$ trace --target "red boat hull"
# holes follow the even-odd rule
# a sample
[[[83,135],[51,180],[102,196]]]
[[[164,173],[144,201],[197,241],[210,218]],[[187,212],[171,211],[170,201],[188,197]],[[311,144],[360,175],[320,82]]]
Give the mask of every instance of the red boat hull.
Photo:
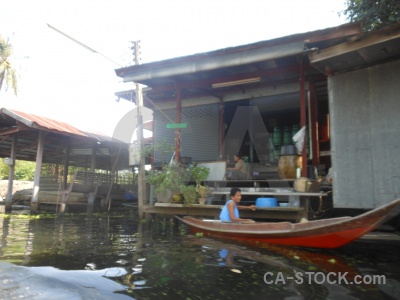
[[[191,227],[190,229],[192,233],[196,233],[200,232],[207,236],[213,236],[222,238],[226,238],[251,241],[254,242],[267,243],[291,246],[297,246],[315,248],[337,248],[345,245],[351,242],[374,229],[362,228],[350,230],[342,231],[341,232],[324,234],[312,236],[290,237],[256,237],[234,234],[229,234],[216,232],[208,230],[200,229],[195,227]]]
[[[373,230],[381,224],[396,215],[400,212],[400,198],[386,205],[353,218],[349,217],[327,219],[294,224],[288,222],[266,223],[244,223],[224,222],[209,220],[205,221],[201,219],[191,217],[177,218],[189,226],[190,230],[194,233],[200,232],[207,236],[214,236],[223,238],[243,240],[254,242],[267,243],[294,246],[298,246],[316,248],[335,248],[343,246],[357,239],[367,233]]]

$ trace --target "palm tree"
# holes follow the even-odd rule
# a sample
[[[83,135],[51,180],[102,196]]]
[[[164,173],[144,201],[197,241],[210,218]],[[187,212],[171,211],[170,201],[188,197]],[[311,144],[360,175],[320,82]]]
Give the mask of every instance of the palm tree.
[[[7,42],[5,40],[1,35],[0,38],[0,92],[4,84],[6,91],[8,87],[12,87],[14,91],[15,95],[17,95],[17,78],[15,69],[12,68],[10,63],[9,58],[12,54],[12,46]]]

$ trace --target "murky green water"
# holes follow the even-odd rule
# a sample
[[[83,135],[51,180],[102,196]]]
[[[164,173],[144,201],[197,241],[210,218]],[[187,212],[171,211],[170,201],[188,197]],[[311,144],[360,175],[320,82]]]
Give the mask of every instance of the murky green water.
[[[237,299],[400,299],[400,268],[399,242],[377,242],[359,241],[337,250],[315,250],[274,246],[263,244],[257,246],[188,235],[186,227],[167,218],[159,218],[147,223],[138,222],[134,212],[116,215],[69,215],[35,219],[18,215],[0,215],[0,299]],[[350,284],[358,277],[375,281],[368,284]],[[342,274],[348,282],[343,281]]]

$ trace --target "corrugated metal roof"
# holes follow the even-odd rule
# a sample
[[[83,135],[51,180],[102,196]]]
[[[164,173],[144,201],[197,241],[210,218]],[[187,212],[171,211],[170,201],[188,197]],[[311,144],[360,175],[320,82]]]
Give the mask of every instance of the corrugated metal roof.
[[[94,148],[96,152],[96,169],[109,170],[113,165],[117,152],[121,163],[121,168],[128,166],[128,148],[127,144],[112,137],[107,136],[101,133],[94,133],[81,130],[67,123],[44,117],[24,112],[4,108],[0,108],[0,157],[10,157],[14,136],[17,142],[16,157],[17,160],[36,161],[39,131],[45,132],[43,152],[43,163],[64,164],[67,152],[69,153],[68,160],[68,164],[72,166],[88,166],[88,155],[92,155]]]
[[[398,59],[400,56],[400,23],[380,30],[360,34],[343,43],[326,48],[314,53],[310,53],[310,63],[323,72],[329,75],[341,72],[345,72],[356,69],[368,67],[375,64]]]
[[[2,108],[0,112],[31,128],[54,132],[66,135],[73,135],[95,139],[99,141],[111,141],[112,138],[103,134],[99,133],[92,133],[87,131],[83,131],[67,123],[29,113],[18,111],[12,109]]]
[[[147,86],[143,101],[145,106],[156,110],[157,103],[175,101],[178,88],[181,100],[213,96],[219,98],[230,93],[242,93],[244,89],[244,84],[227,85],[216,88],[215,84],[244,81],[248,79],[258,79],[251,83],[246,83],[245,87],[247,90],[278,86],[284,84],[298,82],[301,70],[304,70],[308,77],[323,76],[321,72],[310,65],[306,54],[339,44],[362,32],[360,24],[351,23],[332,28],[328,28],[311,32],[302,33],[260,42],[217,50],[213,51],[122,68],[115,70],[117,76],[121,77],[126,81],[133,81]],[[135,97],[131,92],[129,101],[133,101]]]

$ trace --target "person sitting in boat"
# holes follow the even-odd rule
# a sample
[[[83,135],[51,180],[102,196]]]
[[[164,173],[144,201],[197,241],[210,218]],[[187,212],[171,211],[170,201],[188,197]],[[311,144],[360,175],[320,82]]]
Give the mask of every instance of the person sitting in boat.
[[[235,187],[230,190],[230,199],[225,205],[222,209],[221,213],[220,214],[220,219],[221,221],[232,222],[254,222],[253,220],[240,218],[238,210],[245,210],[243,209],[251,210],[255,211],[255,207],[254,205],[246,206],[241,206],[237,205],[241,200],[242,197],[240,188]]]
[[[234,155],[235,165],[235,167],[233,168],[227,168],[228,172],[229,170],[231,174],[230,176],[230,179],[235,180],[242,180],[247,179],[247,172],[248,174],[247,166],[241,154],[236,154],[238,155]]]

